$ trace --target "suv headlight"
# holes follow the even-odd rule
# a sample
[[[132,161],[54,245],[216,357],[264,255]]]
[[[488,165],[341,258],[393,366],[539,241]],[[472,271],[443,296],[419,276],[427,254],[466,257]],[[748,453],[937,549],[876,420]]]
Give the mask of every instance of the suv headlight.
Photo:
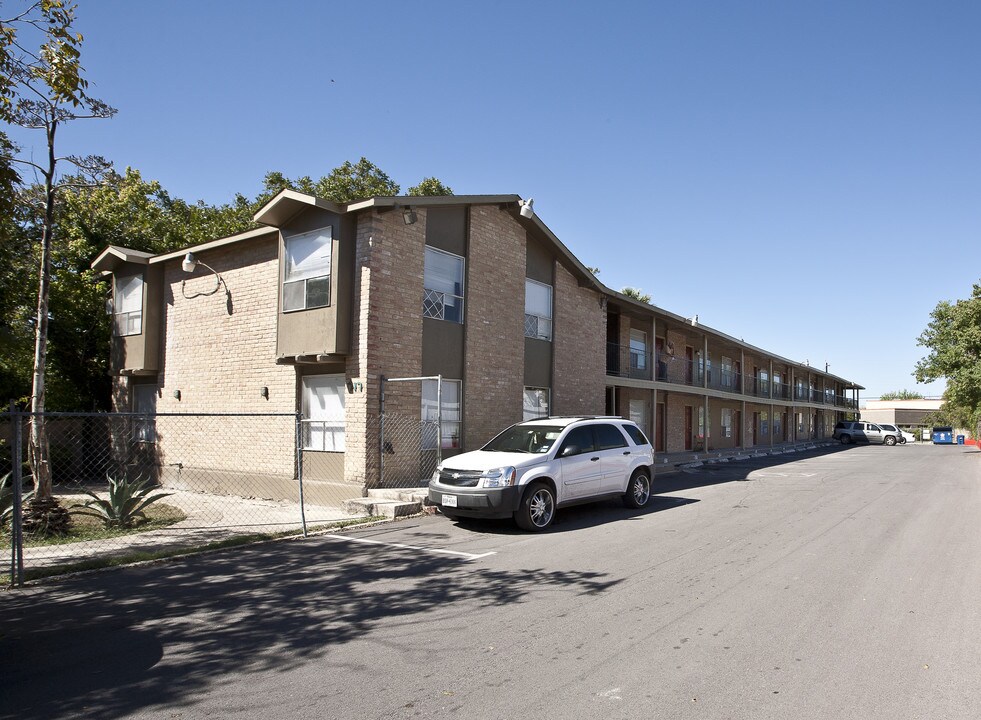
[[[513,466],[504,467],[491,469],[481,474],[482,483],[484,488],[496,488],[513,486],[515,482],[516,470]]]
[[[442,468],[441,466],[438,466],[434,471],[433,475],[432,475],[430,480],[431,482],[436,481],[438,482]]]

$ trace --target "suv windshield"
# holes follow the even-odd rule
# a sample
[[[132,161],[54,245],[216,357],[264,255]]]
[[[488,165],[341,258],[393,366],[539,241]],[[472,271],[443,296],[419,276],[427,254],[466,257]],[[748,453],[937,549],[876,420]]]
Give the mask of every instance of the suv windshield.
[[[483,451],[501,452],[547,453],[564,429],[560,426],[526,425],[515,425],[502,432],[483,447]]]

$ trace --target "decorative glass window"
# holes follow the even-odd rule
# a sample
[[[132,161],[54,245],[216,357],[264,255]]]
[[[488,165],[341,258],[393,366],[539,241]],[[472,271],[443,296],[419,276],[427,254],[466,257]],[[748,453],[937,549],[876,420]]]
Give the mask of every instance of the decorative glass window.
[[[441,421],[441,448],[446,449],[461,448],[461,424],[462,416],[461,409],[462,385],[461,381],[443,379],[441,383],[442,387],[441,413],[437,413],[438,399],[438,384],[436,380],[422,380],[422,400],[421,417],[423,424],[422,449],[435,449],[437,421]]]
[[[283,285],[283,311],[287,312],[327,306],[330,299],[331,254],[332,250],[332,231],[331,226],[321,229],[285,238],[285,269]]]
[[[525,387],[523,397],[523,420],[530,420],[549,416],[550,398],[550,390],[546,388]]]
[[[132,404],[134,413],[140,413],[144,416],[135,418],[134,427],[134,439],[139,442],[155,443],[155,420],[157,393],[157,386],[148,384],[138,384],[133,386]]]
[[[726,438],[732,437],[733,416],[733,412],[731,408],[722,408],[721,411],[722,436]]]
[[[647,403],[641,399],[629,399],[629,419],[637,425],[646,435],[648,426],[647,419]]]
[[[697,435],[698,439],[704,439],[706,436],[706,425],[705,410],[704,406],[698,406],[697,411]]]
[[[302,409],[303,445],[304,450],[331,452],[343,452],[345,448],[345,398],[346,384],[344,375],[315,375],[302,377]]]
[[[647,367],[647,356],[648,354],[646,337],[646,332],[640,330],[630,329],[630,366],[632,370],[645,370]]]
[[[769,432],[769,419],[768,412],[764,411],[759,413],[760,423],[760,432],[762,436],[767,437]]]
[[[525,336],[543,340],[552,340],[552,287],[548,285],[526,278],[525,317]]]
[[[115,281],[115,294],[113,303],[114,321],[114,333],[118,336],[138,335],[142,332],[143,280],[143,274],[128,276],[116,276]]]
[[[424,317],[450,321],[459,323],[463,323],[464,279],[464,258],[456,255],[427,246],[425,249],[423,313]]]
[[[773,420],[773,433],[775,438],[782,437],[782,414],[774,411]]]

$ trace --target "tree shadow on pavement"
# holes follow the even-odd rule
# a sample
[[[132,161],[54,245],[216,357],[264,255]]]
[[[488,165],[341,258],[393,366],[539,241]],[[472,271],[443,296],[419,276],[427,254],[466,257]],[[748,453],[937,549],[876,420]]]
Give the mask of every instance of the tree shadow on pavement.
[[[231,672],[288,672],[297,666],[330,653],[331,648],[362,637],[384,625],[385,632],[394,633],[434,611],[462,616],[484,607],[525,602],[535,594],[561,592],[585,596],[606,593],[618,583],[597,572],[528,570],[494,571],[469,562],[385,547],[359,546],[357,550],[327,538],[309,538],[303,541],[280,542],[151,565],[75,577],[55,584],[0,594],[0,717],[17,719],[70,717],[113,718],[163,708],[192,715],[195,704]]]

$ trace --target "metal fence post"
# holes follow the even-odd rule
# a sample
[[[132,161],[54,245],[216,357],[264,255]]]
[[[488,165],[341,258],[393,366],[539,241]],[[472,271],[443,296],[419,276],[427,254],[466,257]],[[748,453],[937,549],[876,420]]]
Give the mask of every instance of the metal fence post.
[[[13,511],[11,521],[11,571],[10,576],[12,585],[23,585],[24,577],[23,555],[22,502],[22,414],[17,412],[14,406],[11,402],[11,414],[13,422],[12,471]]]
[[[380,435],[379,444],[379,487],[384,487],[385,451],[385,387],[386,377],[382,373],[379,377],[379,431]]]
[[[302,416],[300,412],[295,415],[295,439],[299,501],[302,532],[304,537],[307,537],[307,528],[305,516],[303,479],[303,454],[302,431]]]

